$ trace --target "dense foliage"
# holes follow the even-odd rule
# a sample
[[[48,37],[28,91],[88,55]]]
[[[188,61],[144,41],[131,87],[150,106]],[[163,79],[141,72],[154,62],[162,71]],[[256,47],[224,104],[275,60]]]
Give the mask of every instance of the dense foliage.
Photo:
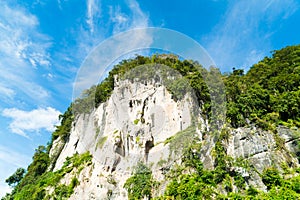
[[[72,105],[71,105],[64,114],[60,115],[59,118],[61,121],[61,125],[57,126],[55,131],[53,132],[51,140],[47,147],[41,146],[38,147],[35,152],[32,163],[28,166],[27,170],[22,169],[18,169],[14,174],[7,179],[7,184],[14,186],[13,190],[11,194],[7,194],[3,199],[7,200],[14,199],[48,199],[52,196],[47,196],[46,193],[45,188],[49,186],[54,187],[54,192],[52,197],[60,199],[63,197],[68,197],[73,193],[73,189],[78,183],[77,177],[74,177],[69,185],[59,184],[60,179],[67,173],[73,169],[82,170],[84,166],[91,163],[91,155],[87,153],[81,155],[75,154],[72,158],[67,158],[64,167],[60,170],[56,172],[51,172],[50,166],[55,164],[57,157],[60,152],[55,153],[58,155],[52,155],[52,158],[49,157],[49,152],[52,146],[53,141],[59,137],[61,138],[61,141],[66,142],[68,139],[72,125],[73,120]]]
[[[131,200],[143,199],[146,196],[149,200],[152,196],[152,190],[156,187],[157,183],[152,177],[152,173],[150,169],[144,164],[142,163],[138,163],[138,164],[133,175],[133,176],[126,180],[124,187],[128,192],[128,198]]]
[[[59,115],[59,119],[61,122],[61,124],[60,125],[56,127],[56,129],[52,134],[52,139],[51,143],[56,139],[59,137],[64,141],[66,141],[68,140],[72,125],[73,119],[73,111],[72,113],[73,105],[69,106],[67,110],[66,110],[64,114]]]
[[[61,199],[70,197],[74,190],[73,190],[79,183],[77,177],[82,169],[86,166],[91,164],[92,157],[89,152],[82,154],[75,154],[71,157],[67,158],[62,168],[55,172],[50,171],[46,171],[46,166],[44,161],[46,153],[45,154],[44,148],[40,147],[35,154],[33,163],[28,167],[28,171],[25,176],[17,186],[13,190],[11,194],[7,194],[2,200],[20,200],[29,199],[33,200],[50,199]],[[60,181],[64,176],[66,174],[71,172],[71,171],[75,172],[73,177],[69,185],[62,184]],[[51,194],[46,193],[47,188],[52,187],[55,191]]]
[[[263,181],[268,187],[268,192],[260,191],[251,186],[247,188],[245,184],[246,180],[238,173],[233,173],[229,171],[228,162],[227,162],[229,158],[222,158],[225,162],[227,167],[222,169],[217,167],[213,170],[205,170],[201,162],[197,153],[201,148],[199,144],[195,143],[184,150],[183,163],[174,167],[167,175],[169,183],[163,196],[153,198],[159,200],[169,199],[170,200],[176,199],[181,200],[186,199],[191,200],[200,199],[255,199],[259,200],[264,199],[300,199],[300,175],[297,173],[300,169],[294,170],[289,168],[290,172],[287,174],[289,178],[284,178],[276,168],[267,168],[261,175]],[[144,184],[135,184],[135,191],[140,191],[144,188]],[[143,196],[136,196],[130,199],[142,199]],[[233,191],[234,186],[238,188],[238,193]],[[156,188],[153,186],[147,190],[150,191]],[[220,173],[224,176],[220,180]],[[132,178],[130,178],[131,183],[134,183]]]
[[[247,125],[251,122],[265,129],[270,129],[279,124],[290,126],[300,126],[300,45],[287,47],[283,49],[274,51],[271,58],[267,57],[258,63],[252,66],[246,74],[240,69],[233,69],[233,73],[225,74],[222,77],[226,87],[227,111],[227,121],[234,127],[239,127]],[[210,69],[210,72],[202,67],[196,62],[185,60],[180,60],[174,56],[166,56],[154,55],[151,57],[138,56],[134,59],[125,60],[116,65],[109,73],[108,77],[101,83],[83,92],[82,97],[76,100],[73,105],[74,110],[79,113],[91,111],[93,106],[97,107],[101,103],[105,102],[110,96],[114,88],[114,76],[117,75],[121,77],[139,66],[148,65],[153,65],[153,68],[159,64],[169,67],[179,73],[185,79],[177,79],[173,80],[171,85],[166,82],[167,89],[172,93],[175,100],[182,95],[182,88],[186,88],[186,81],[195,93],[204,113],[211,115],[211,104],[210,99],[212,95],[217,92],[216,96],[222,97],[222,91],[217,90],[221,88],[216,81],[217,73],[214,72],[215,69]],[[150,68],[144,69],[140,72],[136,70],[135,75],[147,78],[154,78],[155,71]],[[211,83],[208,89],[207,82]],[[217,88],[212,88],[214,83]]]
[[[246,187],[247,177],[243,177],[240,172],[232,170],[235,167],[242,167],[250,171],[251,166],[244,160],[239,160],[233,161],[233,158],[227,156],[221,141],[226,140],[226,130],[223,130],[219,139],[214,149],[215,153],[215,165],[213,170],[207,170],[203,168],[203,164],[200,160],[199,153],[201,150],[201,143],[195,139],[191,145],[184,150],[181,164],[174,167],[166,176],[169,182],[169,183],[163,196],[154,198],[159,200],[168,199],[188,200],[203,199],[258,199],[300,199],[300,169],[294,169],[286,167],[285,177],[274,167],[266,168],[260,176],[261,176],[263,183],[268,187],[268,192],[265,192],[258,190],[251,186]]]
[[[223,75],[223,79],[226,87],[227,109],[227,121],[234,127],[239,127],[246,126],[252,123],[264,129],[276,132],[276,126],[281,125],[290,126],[300,126],[300,46],[292,46],[274,52],[271,58],[265,58],[257,64],[256,64],[245,74],[243,70],[238,69],[234,69],[232,73]],[[169,183],[163,196],[156,199],[300,199],[299,181],[300,176],[295,169],[289,169],[288,178],[284,177],[275,167],[266,168],[261,175],[263,183],[267,186],[268,192],[260,191],[252,187],[246,187],[246,178],[239,173],[229,170],[236,166],[250,167],[242,160],[238,163],[226,155],[222,142],[229,137],[227,132],[223,129],[215,146],[214,151],[215,163],[214,170],[205,170],[200,160],[197,152],[200,152],[200,145],[196,143],[187,148],[184,153],[181,165],[173,168],[168,175]],[[234,192],[233,187],[238,188],[238,193]],[[177,136],[167,139],[167,143]]]
[[[22,179],[23,178],[26,171],[24,171],[26,170],[22,168],[18,168],[15,173],[5,180],[6,184],[7,182],[9,186],[13,186],[18,184]]]
[[[297,46],[290,46],[280,50],[274,51],[271,58],[267,57],[265,58],[257,64],[253,65],[245,75],[242,69],[235,70],[230,74],[224,77],[224,81],[226,85],[227,93],[227,99],[228,103],[227,108],[228,121],[235,127],[247,125],[247,119],[259,125],[265,129],[270,129],[275,126],[280,124],[288,126],[300,126],[300,45]]]
[[[117,75],[121,78],[124,76],[128,75],[128,73],[139,73],[138,77],[151,78],[155,78],[155,68],[159,64],[161,69],[165,65],[170,69],[168,72],[174,71],[185,79],[175,79],[170,83],[166,82],[167,88],[172,93],[175,100],[181,97],[183,91],[185,92],[186,85],[189,85],[194,91],[198,99],[199,103],[203,104],[204,111],[209,112],[210,99],[208,89],[203,78],[201,77],[206,76],[207,72],[203,67],[196,62],[186,60],[182,61],[176,57],[170,55],[166,56],[154,55],[151,57],[138,56],[134,59],[123,60],[112,69],[109,73],[108,77],[104,79],[101,83],[96,86],[94,86],[87,90],[83,91],[81,98],[76,99],[73,105],[73,110],[75,110],[75,114],[78,113],[85,113],[90,112],[93,108],[93,106],[97,107],[108,99],[112,93],[115,84],[114,79],[115,75]],[[134,71],[133,69],[139,66],[146,66],[148,65],[152,65],[152,67],[144,68],[140,71],[138,69]],[[128,77],[125,78],[132,78],[132,74]]]
[[[212,170],[205,170],[199,156],[201,149],[201,144],[196,138],[191,145],[184,149],[181,165],[175,165],[166,175],[166,181],[169,181],[163,196],[155,197],[153,199],[161,200],[168,199],[188,200],[203,199],[276,199],[300,199],[300,168],[296,169],[286,168],[285,177],[274,167],[266,168],[261,175],[262,180],[268,189],[268,192],[258,190],[251,186],[246,187],[247,179],[237,172],[231,171],[233,166],[241,166],[248,168],[246,161],[242,160],[234,162],[232,158],[228,157],[222,148],[222,144],[218,143],[215,148],[216,154],[216,167]],[[124,186],[128,191],[128,199],[142,199],[146,197],[150,200],[152,192],[157,188],[158,184],[151,176],[151,171],[144,164],[139,164],[138,170],[126,182]],[[225,139],[226,135],[225,131],[222,132],[220,141]],[[234,192],[234,187],[238,189],[238,192]]]

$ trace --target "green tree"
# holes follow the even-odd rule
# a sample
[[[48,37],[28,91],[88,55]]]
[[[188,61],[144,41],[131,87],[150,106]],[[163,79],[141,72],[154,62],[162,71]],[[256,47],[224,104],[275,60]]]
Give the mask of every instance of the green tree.
[[[31,165],[28,168],[28,172],[32,172],[34,175],[35,176],[39,176],[43,174],[47,169],[49,162],[50,161],[48,153],[46,151],[46,147],[44,146],[39,146],[35,151],[35,153],[33,157],[33,161]]]
[[[59,115],[59,120],[61,120],[61,125],[56,127],[56,130],[53,132],[52,137],[52,142],[59,137],[63,139],[63,141],[67,141],[69,137],[72,125],[73,119],[73,108],[75,103],[68,107],[68,108],[64,113],[64,114]],[[50,144],[48,149],[48,151],[51,146]],[[79,110],[74,110],[77,111]]]
[[[146,197],[151,200],[152,194],[152,189],[156,186],[156,182],[152,177],[152,173],[150,169],[144,164],[142,163],[138,163],[138,164],[133,175],[133,176],[126,180],[124,187],[128,192],[128,198],[133,200],[140,199]]]
[[[16,185],[21,181],[25,174],[25,169],[23,168],[18,168],[15,173],[10,176],[10,177],[5,180],[6,184],[7,182],[9,186],[14,186]]]
[[[277,169],[273,167],[269,167],[271,168],[267,168],[263,171],[262,178],[263,183],[267,186],[268,189],[270,189],[274,186],[280,186],[283,180],[282,179],[282,178],[279,173]]]

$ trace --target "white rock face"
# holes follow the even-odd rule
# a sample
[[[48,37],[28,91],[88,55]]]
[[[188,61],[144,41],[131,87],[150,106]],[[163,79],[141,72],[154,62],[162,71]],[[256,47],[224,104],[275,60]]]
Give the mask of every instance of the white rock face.
[[[54,171],[62,167],[67,156],[71,157],[76,152],[80,154],[89,151],[93,156],[93,164],[82,170],[78,178],[80,183],[75,189],[70,199],[109,199],[117,199],[122,200],[127,199],[127,193],[123,186],[126,180],[132,175],[132,171],[139,161],[146,163],[151,167],[154,178],[162,183],[160,190],[156,191],[156,196],[162,192],[166,184],[162,168],[169,167],[176,162],[180,162],[179,156],[172,152],[169,144],[165,144],[166,139],[194,124],[202,129],[197,128],[195,133],[202,139],[201,159],[205,168],[214,169],[214,158],[212,150],[216,140],[203,132],[208,129],[207,121],[202,119],[200,110],[193,95],[188,92],[183,99],[176,102],[172,99],[171,93],[167,91],[166,87],[157,81],[147,81],[142,83],[137,81],[122,80],[115,83],[115,88],[110,98],[89,114],[83,114],[76,117],[68,142],[64,144],[58,139],[54,142],[49,156],[55,156],[56,152],[61,151],[53,167]],[[235,159],[244,159],[256,169],[246,169],[240,166],[229,169],[240,174],[247,180],[246,184],[256,186],[263,190],[266,188],[257,172],[261,173],[265,167],[275,165],[280,168],[281,163],[286,163],[290,165],[297,165],[298,161],[290,152],[294,148],[293,143],[296,139],[288,129],[278,128],[278,137],[282,138],[284,150],[278,150],[274,133],[262,131],[254,127],[246,128],[230,129],[228,141],[223,141],[227,155]],[[67,175],[62,182],[66,183],[70,182]]]
[[[227,144],[227,155],[228,155],[235,159],[243,158],[245,160],[257,170],[246,171],[240,168],[235,171],[243,171],[239,174],[245,174],[250,172],[252,176],[249,176],[248,183],[250,185],[254,185],[262,190],[266,190],[266,187],[261,180],[260,175],[256,172],[262,173],[266,167],[275,166],[280,169],[282,164],[283,163],[292,166],[298,166],[298,161],[291,152],[293,151],[290,142],[294,139],[289,129],[284,129],[280,126],[277,130],[278,134],[277,142],[272,132],[268,131],[263,131],[254,127],[250,128],[239,128],[231,131],[231,136]],[[282,140],[282,148],[277,146],[278,140]]]
[[[152,165],[153,176],[160,181],[164,179],[158,162],[164,160],[170,163],[175,162],[176,156],[170,152],[168,144],[164,144],[165,140],[178,132],[187,128],[192,124],[192,112],[200,113],[200,111],[195,112],[195,100],[191,94],[186,94],[182,100],[176,102],[172,99],[172,95],[166,90],[165,86],[153,81],[149,81],[145,83],[125,81],[116,82],[116,86],[111,96],[107,102],[102,104],[90,114],[80,115],[76,118],[69,140],[65,145],[58,158],[55,165],[54,170],[59,170],[62,166],[67,156],[71,157],[75,152],[82,153],[89,151],[93,156],[93,166],[89,166],[81,172],[79,178],[80,184],[75,190],[70,199],[105,199],[109,191],[113,191],[111,198],[123,200],[127,198],[127,193],[123,187],[126,180],[130,177],[135,166],[141,161]],[[205,124],[200,115],[194,116],[194,120]],[[57,146],[58,141],[54,141],[54,147]],[[115,185],[111,184],[112,180],[117,183]]]

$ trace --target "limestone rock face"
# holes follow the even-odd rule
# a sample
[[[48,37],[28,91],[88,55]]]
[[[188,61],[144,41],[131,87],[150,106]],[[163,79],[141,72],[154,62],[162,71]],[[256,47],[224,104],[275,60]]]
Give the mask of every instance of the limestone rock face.
[[[110,98],[89,114],[78,115],[74,122],[68,142],[64,143],[58,139],[54,141],[49,155],[56,158],[50,170],[59,170],[67,157],[71,157],[74,153],[83,153],[89,150],[93,157],[93,164],[83,169],[78,177],[80,183],[75,189],[70,199],[127,199],[127,193],[123,186],[126,180],[132,175],[132,171],[139,161],[146,163],[151,167],[154,178],[162,183],[155,195],[161,194],[166,184],[164,174],[174,163],[180,163],[180,148],[165,141],[179,132],[195,125],[195,132],[201,139],[202,145],[201,158],[206,168],[214,168],[214,157],[212,151],[215,141],[211,136],[203,134],[209,130],[208,123],[202,116],[195,97],[192,93],[188,93],[180,100],[174,101],[170,92],[158,81],[150,80],[145,82],[124,80],[118,80],[115,84],[115,88]],[[262,189],[266,189],[259,175],[265,167],[275,165],[279,167],[283,162],[289,165],[297,165],[298,161],[292,152],[297,151],[293,142],[298,139],[292,131],[280,126],[275,134],[252,127],[246,128],[230,129],[228,140],[223,141],[227,154],[236,160],[247,160],[252,169],[239,166],[229,169],[247,178],[247,185],[254,185]],[[69,182],[67,175],[63,182]],[[278,143],[281,143],[281,149],[278,149]],[[174,154],[174,149],[179,150]]]
[[[160,180],[164,179],[159,162],[163,160],[169,163],[175,162],[177,155],[170,153],[169,144],[165,144],[166,139],[172,136],[178,132],[184,130],[192,124],[192,120],[205,124],[203,119],[201,118],[199,109],[195,110],[197,104],[192,94],[186,94],[183,99],[176,102],[172,99],[172,94],[161,84],[152,80],[144,83],[125,80],[116,82],[116,86],[108,101],[102,104],[96,109],[89,114],[83,114],[76,117],[69,140],[64,146],[55,163],[54,171],[62,167],[66,157],[70,157],[75,153],[83,153],[89,150],[93,157],[93,165],[82,171],[79,178],[80,184],[75,190],[70,199],[105,199],[109,191],[113,191],[111,198],[118,199],[127,199],[127,194],[123,187],[126,180],[131,176],[133,168],[141,161],[152,165],[153,174],[156,179]],[[59,141],[54,141],[53,149],[60,147]]]
[[[275,166],[280,169],[283,162],[289,166],[294,166],[298,165],[298,161],[292,153],[297,149],[293,149],[293,145],[290,144],[291,141],[299,139],[292,132],[292,131],[286,128],[278,127],[277,132],[277,137],[275,134],[268,131],[263,131],[254,127],[250,128],[240,128],[230,131],[231,135],[229,140],[227,144],[227,154],[235,159],[243,158],[243,160],[247,160],[252,167],[252,170],[242,172],[243,173],[248,173],[250,174],[248,182],[250,185],[254,185],[262,190],[266,190],[266,188],[259,177],[259,173],[262,173],[266,167]]]

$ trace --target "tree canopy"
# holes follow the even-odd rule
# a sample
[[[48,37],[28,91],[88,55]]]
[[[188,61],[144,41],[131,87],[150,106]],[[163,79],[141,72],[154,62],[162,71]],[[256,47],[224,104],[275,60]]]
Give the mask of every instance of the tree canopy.
[[[259,125],[264,128],[269,128],[273,125],[300,126],[300,45],[297,46],[289,46],[280,50],[273,51],[272,57],[266,57],[258,63],[253,65],[245,75],[241,69],[235,70],[230,74],[224,76],[224,80],[227,92],[227,116],[232,126],[237,127],[247,125],[247,119]]]
[[[7,182],[9,186],[13,186],[18,184],[22,179],[24,176],[25,172],[26,172],[24,168],[18,168],[15,173],[10,176],[10,177],[5,180],[6,184]]]

